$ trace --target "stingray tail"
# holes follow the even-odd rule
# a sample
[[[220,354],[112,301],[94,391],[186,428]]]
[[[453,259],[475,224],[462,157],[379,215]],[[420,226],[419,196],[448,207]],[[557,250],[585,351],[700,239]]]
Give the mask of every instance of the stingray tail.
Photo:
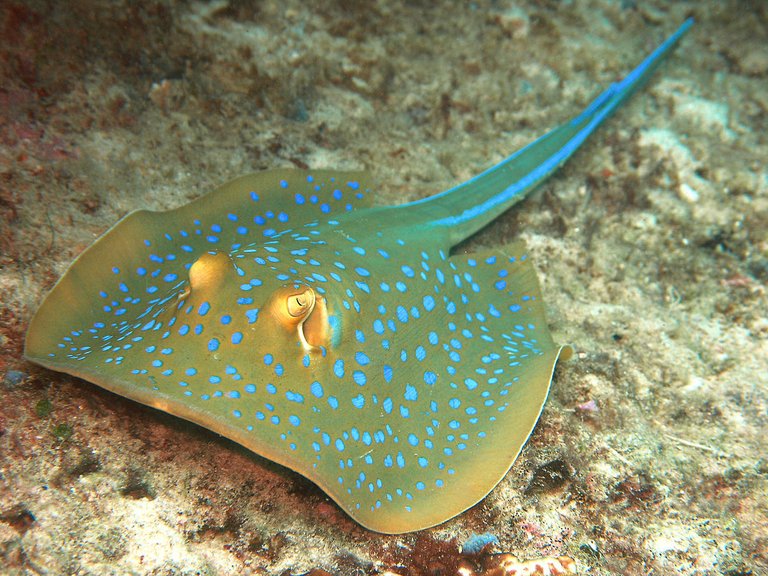
[[[622,80],[611,85],[576,117],[551,131],[484,172],[460,185],[434,196],[405,205],[410,208],[419,207],[431,226],[448,228],[451,239],[454,244],[475,233],[523,198],[566,161],[597,128],[636,90],[642,86],[677,43],[693,24],[693,19],[689,18],[639,65]],[[450,216],[435,219],[434,214],[450,214]]]

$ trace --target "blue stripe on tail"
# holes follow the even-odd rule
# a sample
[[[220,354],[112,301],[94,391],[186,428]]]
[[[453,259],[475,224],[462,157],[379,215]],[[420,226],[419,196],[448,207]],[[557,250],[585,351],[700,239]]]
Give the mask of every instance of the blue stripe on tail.
[[[667,39],[621,81],[613,84],[596,98],[575,118],[546,134],[491,168],[462,184],[437,195],[402,206],[405,207],[443,207],[434,213],[452,215],[444,218],[429,220],[430,226],[450,228],[454,243],[462,240],[483,227],[522,198],[568,159],[597,127],[613,113],[624,101],[650,77],[658,65],[693,24],[693,19],[689,17],[676,32]]]

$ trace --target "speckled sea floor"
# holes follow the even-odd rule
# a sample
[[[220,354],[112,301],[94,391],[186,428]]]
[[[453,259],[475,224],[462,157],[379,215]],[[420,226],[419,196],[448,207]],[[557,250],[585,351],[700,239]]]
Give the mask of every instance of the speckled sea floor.
[[[3,574],[300,574],[320,568],[334,574],[454,575],[459,543],[472,533],[493,532],[501,549],[525,557],[573,555],[584,574],[760,574],[768,572],[768,452],[764,438],[768,417],[768,172],[768,4],[763,2],[503,1],[492,2],[362,1],[302,2],[8,1],[0,4],[0,560]],[[490,496],[465,514],[435,529],[400,537],[372,534],[353,523],[312,483],[198,427],[115,396],[83,381],[36,367],[22,359],[23,334],[32,313],[70,261],[120,217],[135,208],[173,208],[240,174],[276,166],[368,168],[379,183],[377,203],[399,203],[436,193],[478,172],[572,115],[602,88],[628,70],[690,14],[698,23],[653,81],[592,138],[562,171],[531,197],[462,247],[469,250],[525,238],[535,259],[555,337],[575,347],[576,358],[560,366],[541,421],[516,465]]]

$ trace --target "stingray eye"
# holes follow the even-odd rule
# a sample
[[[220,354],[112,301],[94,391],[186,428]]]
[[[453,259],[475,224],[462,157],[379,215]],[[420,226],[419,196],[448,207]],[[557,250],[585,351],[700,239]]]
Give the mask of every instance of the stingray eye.
[[[285,313],[289,319],[298,320],[302,320],[311,314],[315,304],[315,294],[311,288],[307,288],[302,292],[297,292],[293,290],[286,296],[284,301],[285,309]]]
[[[297,318],[305,315],[310,310],[312,298],[310,298],[311,295],[309,290],[301,294],[292,295],[287,298],[286,306],[288,314],[292,317]]]

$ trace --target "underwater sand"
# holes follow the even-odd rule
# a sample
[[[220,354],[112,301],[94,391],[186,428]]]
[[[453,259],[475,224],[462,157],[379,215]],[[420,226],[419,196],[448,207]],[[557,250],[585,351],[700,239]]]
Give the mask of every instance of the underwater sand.
[[[332,574],[456,574],[460,544],[474,533],[493,533],[500,549],[524,558],[572,555],[584,574],[706,574],[735,576],[768,572],[768,333],[768,29],[768,4],[761,2],[506,2],[321,2],[199,2],[10,1],[0,9],[0,574],[301,574],[320,568]],[[497,488],[473,509],[439,527],[416,534],[383,537],[359,527],[309,481],[199,427],[121,398],[84,381],[36,367],[22,359],[23,335],[31,315],[70,261],[118,219],[135,208],[173,208],[240,174],[273,167],[368,168],[378,181],[377,204],[401,203],[439,192],[475,174],[576,113],[607,84],[621,77],[691,14],[698,22],[656,76],[543,187],[460,248],[469,251],[523,238],[532,250],[556,341],[574,345],[576,358],[560,364],[544,414],[520,458]]]

